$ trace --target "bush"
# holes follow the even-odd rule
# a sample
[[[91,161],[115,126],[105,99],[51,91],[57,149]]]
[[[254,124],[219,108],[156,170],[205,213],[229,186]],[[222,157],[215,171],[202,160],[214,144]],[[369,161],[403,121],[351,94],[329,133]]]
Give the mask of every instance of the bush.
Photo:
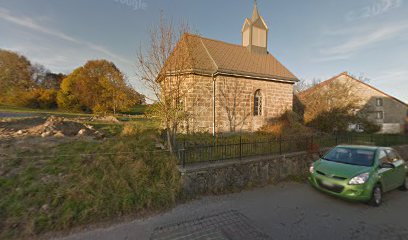
[[[121,136],[135,136],[139,134],[141,134],[141,129],[136,124],[132,123],[125,123],[121,134],[123,135]]]
[[[50,109],[57,108],[57,91],[52,89],[50,89],[37,88],[29,91],[16,91],[14,98],[11,102],[12,102],[18,106],[23,107],[33,108],[46,109]]]
[[[306,136],[314,134],[314,130],[305,126],[303,123],[302,118],[297,114],[291,111],[287,111],[278,118],[274,119],[270,119],[268,123],[259,130],[259,132],[264,133],[271,133],[276,136]]]
[[[370,134],[377,133],[381,130],[381,126],[370,121],[365,118],[360,118],[358,121],[362,126],[364,130],[364,132]]]
[[[368,120],[367,120],[366,116],[361,116],[350,114],[348,110],[344,108],[336,108],[330,111],[321,112],[318,116],[308,123],[307,126],[311,127],[318,130],[326,133],[345,132],[349,131],[350,124],[361,124],[363,128],[365,133],[375,133],[381,130],[380,126]]]
[[[311,127],[325,133],[344,132],[348,131],[349,124],[355,121],[355,117],[351,115],[347,109],[337,108],[329,111],[325,111],[318,114],[315,118],[308,122],[307,126]]]

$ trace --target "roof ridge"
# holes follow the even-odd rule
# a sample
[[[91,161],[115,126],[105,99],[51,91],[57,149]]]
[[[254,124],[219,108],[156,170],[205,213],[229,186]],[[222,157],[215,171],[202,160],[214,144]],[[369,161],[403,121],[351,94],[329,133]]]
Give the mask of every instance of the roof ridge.
[[[307,94],[311,91],[318,88],[322,87],[337,79],[341,76],[345,76],[374,90],[406,106],[408,106],[408,104],[401,100],[391,95],[384,92],[373,86],[369,84],[359,80],[352,76],[346,71],[345,71],[318,84],[304,91],[299,93],[300,96],[303,96]]]
[[[215,67],[215,72],[217,72],[219,68],[217,64],[209,52],[208,48],[206,47],[202,40],[202,38],[200,38],[200,41],[205,50],[207,54],[211,60],[213,64]]]
[[[344,75],[352,79],[353,80],[358,82],[364,85],[369,87],[374,90],[389,97],[398,102],[406,106],[408,106],[408,103],[406,103],[403,101],[389,94],[388,94],[381,90],[365,82],[359,80],[352,76],[346,72],[344,72],[339,76]]]
[[[324,86],[332,81],[345,74],[347,74],[347,72],[343,72],[330,78],[319,83],[318,84],[311,87],[299,93],[298,95],[303,96],[301,95],[305,95],[307,94],[313,90],[321,87]]]

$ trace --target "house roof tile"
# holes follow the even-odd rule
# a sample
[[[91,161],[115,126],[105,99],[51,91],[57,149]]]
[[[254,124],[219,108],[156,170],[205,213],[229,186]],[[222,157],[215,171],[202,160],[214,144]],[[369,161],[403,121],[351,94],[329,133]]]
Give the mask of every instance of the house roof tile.
[[[239,75],[256,78],[263,78],[297,82],[298,81],[297,77],[293,74],[274,57],[270,54],[259,54],[250,52],[246,47],[206,38],[197,35],[185,34],[176,48],[175,52],[183,47],[187,47],[189,54],[189,69],[196,73],[215,74],[228,74]]]

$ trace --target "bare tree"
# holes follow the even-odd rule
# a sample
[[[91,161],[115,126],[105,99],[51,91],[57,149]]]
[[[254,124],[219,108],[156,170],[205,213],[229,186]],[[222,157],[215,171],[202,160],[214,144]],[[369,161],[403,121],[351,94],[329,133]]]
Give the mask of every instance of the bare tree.
[[[245,105],[249,100],[243,97],[245,84],[240,81],[228,81],[226,78],[221,79],[221,84],[219,89],[220,93],[220,105],[225,112],[229,123],[229,132],[236,132],[238,126],[242,128],[248,118],[251,114],[250,109],[247,109]]]
[[[311,91],[306,91],[298,95],[304,107],[304,120],[306,124],[322,131],[326,132],[341,131],[345,131],[348,129],[349,125],[357,121],[361,118],[360,110],[363,104],[363,100],[359,94],[353,80],[348,79],[333,81],[329,81],[323,84],[318,85]]]
[[[160,24],[150,31],[150,41],[146,49],[140,48],[137,55],[137,59],[138,75],[148,89],[152,92],[153,97],[147,97],[155,103],[148,113],[161,121],[162,127],[166,130],[168,147],[171,152],[175,152],[176,142],[176,135],[180,127],[188,120],[190,112],[186,107],[186,99],[187,95],[193,88],[191,79],[193,75],[189,74],[188,70],[191,69],[192,56],[188,47],[188,39],[185,34],[189,29],[186,24],[175,25],[172,21],[168,21],[161,15]]]
[[[357,90],[351,81],[345,81],[334,81],[327,84],[314,91],[313,90],[310,94],[306,94],[301,97],[302,102],[305,106],[305,121],[308,122],[312,120],[317,117],[320,113],[325,112],[329,112],[335,109],[342,109],[351,114],[355,114],[362,104],[362,98],[358,95]]]
[[[372,80],[370,78],[366,77],[364,73],[360,73],[358,76],[353,74],[350,74],[350,76],[357,80],[358,80],[364,83],[368,83]]]
[[[309,82],[305,79],[300,79],[300,81],[295,84],[294,89],[295,94],[299,93],[317,85],[321,83],[322,81],[320,79],[314,78],[313,80]]]

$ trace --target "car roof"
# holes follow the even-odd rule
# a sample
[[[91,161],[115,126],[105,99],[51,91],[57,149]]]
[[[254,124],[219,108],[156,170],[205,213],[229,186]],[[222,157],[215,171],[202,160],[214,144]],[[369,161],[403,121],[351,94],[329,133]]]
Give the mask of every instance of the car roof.
[[[338,145],[337,147],[349,148],[358,149],[364,149],[368,150],[367,149],[371,150],[386,149],[392,149],[390,148],[376,146],[364,145]]]

